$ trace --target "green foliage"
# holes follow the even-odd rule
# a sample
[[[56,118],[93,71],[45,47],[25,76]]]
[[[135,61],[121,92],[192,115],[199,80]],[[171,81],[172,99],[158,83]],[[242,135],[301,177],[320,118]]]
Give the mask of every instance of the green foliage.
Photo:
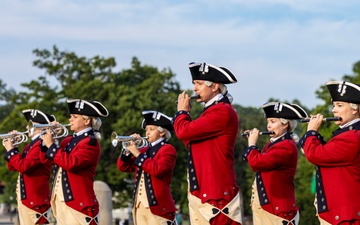
[[[34,50],[35,59],[33,65],[43,71],[43,75],[22,85],[26,90],[18,93],[11,89],[7,89],[5,84],[0,79],[0,130],[4,133],[16,129],[24,132],[27,124],[22,115],[21,110],[28,108],[36,108],[55,115],[60,123],[67,124],[68,118],[66,99],[71,98],[76,98],[97,100],[106,106],[109,111],[109,117],[102,119],[103,124],[101,130],[103,138],[101,142],[101,156],[97,170],[96,179],[106,182],[114,192],[114,208],[131,204],[133,188],[133,174],[118,172],[116,164],[120,151],[119,147],[113,147],[110,142],[110,135],[114,131],[119,135],[129,135],[133,133],[145,134],[141,127],[142,116],[141,110],[158,110],[170,116],[174,115],[176,111],[175,101],[181,92],[179,83],[175,79],[175,74],[167,68],[161,70],[149,65],[142,65],[136,57],[132,58],[130,68],[119,71],[115,70],[116,64],[115,59],[111,57],[107,58],[96,56],[89,58],[77,56],[74,52],[61,51],[54,45],[51,50]],[[244,131],[255,127],[262,131],[266,131],[266,121],[261,107],[244,107],[235,104],[234,107],[239,117],[239,133],[235,147],[235,170],[237,178],[237,182],[241,189],[243,200],[244,216],[251,217],[250,201],[251,197],[251,187],[254,180],[254,173],[241,156],[247,146],[247,138],[240,136]],[[313,204],[314,195],[310,190],[311,180],[315,167],[307,161],[299,147],[299,158],[295,182],[297,202],[300,208],[301,215],[300,224],[318,224]],[[187,182],[186,178],[187,164],[187,151],[182,142],[178,141],[174,132],[170,142],[177,150],[177,159],[171,186],[173,196],[180,212],[187,214]],[[7,203],[14,201],[17,172],[8,171],[5,160],[0,160],[0,173],[1,181],[6,185],[2,199]],[[324,104],[317,106],[313,109],[307,109],[296,99],[291,102],[299,105],[305,109],[309,115],[319,113],[331,118],[331,100],[327,89],[324,84],[316,92],[316,97],[323,100]],[[353,67],[354,75],[344,75],[343,80],[360,83],[360,62],[356,62]],[[322,123],[321,134],[328,139],[337,127],[334,123]],[[192,103],[191,117],[196,119],[203,110],[202,104]],[[306,132],[306,124],[299,124],[294,132],[300,136]],[[258,145],[261,150],[270,138],[264,135],[259,137]],[[0,148],[0,154],[4,156],[4,149]],[[279,101],[270,97],[268,101]],[[191,95],[193,91],[186,90]]]

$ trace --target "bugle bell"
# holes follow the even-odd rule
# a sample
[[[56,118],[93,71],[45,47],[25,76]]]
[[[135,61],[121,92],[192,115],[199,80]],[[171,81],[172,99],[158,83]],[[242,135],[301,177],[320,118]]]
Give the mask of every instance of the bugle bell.
[[[148,145],[148,140],[147,142],[148,137],[142,137],[138,138],[131,136],[118,136],[116,132],[114,131],[111,136],[111,142],[114,147],[116,147],[120,141],[121,143],[122,141],[122,145],[124,149],[126,149],[130,142],[133,141],[134,141],[136,146],[139,148],[140,148],[144,147]]]
[[[14,134],[8,133],[10,134],[0,134],[0,139],[3,139],[2,143],[3,143],[9,139],[12,141],[13,146],[17,146],[24,142],[26,142],[28,139],[27,132],[18,132]]]
[[[68,135],[68,130],[66,127],[70,126],[72,124],[64,124],[66,125],[60,124],[35,124],[30,120],[28,124],[28,127],[30,134],[33,134],[35,130],[36,129],[40,129],[42,134],[48,129],[49,129],[54,139],[57,139],[65,137]]]

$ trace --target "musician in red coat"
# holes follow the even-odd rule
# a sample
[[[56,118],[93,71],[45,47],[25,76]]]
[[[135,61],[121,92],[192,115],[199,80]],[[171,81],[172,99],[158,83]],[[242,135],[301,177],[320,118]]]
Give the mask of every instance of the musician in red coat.
[[[25,146],[21,154],[19,154],[19,148],[12,141],[8,140],[3,143],[7,151],[5,155],[5,159],[9,170],[19,172],[16,191],[20,224],[24,225],[37,224],[49,224],[51,211],[50,202],[50,175],[51,165],[43,165],[40,161],[39,156],[41,147],[40,144],[40,130],[30,130],[29,126],[27,126],[28,134],[31,139],[31,142]],[[55,117],[35,109],[27,109],[22,111],[23,114],[27,121],[32,121],[33,124],[48,124],[55,121]],[[13,130],[12,134],[16,134],[18,132]]]
[[[172,119],[161,112],[151,110],[142,112],[144,119],[142,123],[142,128],[146,130],[146,137],[148,137],[149,146],[138,148],[133,141],[129,142],[127,147],[123,151],[118,159],[117,164],[118,169],[123,172],[134,172],[135,185],[134,196],[133,215],[134,225],[168,225],[175,224],[175,204],[170,192],[170,185],[174,168],[176,161],[176,149],[166,142],[172,137],[170,131],[173,130]],[[140,139],[140,134],[132,134],[134,138]]]
[[[63,225],[92,225],[99,224],[99,204],[96,198],[93,186],[96,169],[100,156],[100,145],[98,140],[101,137],[99,131],[101,124],[101,119],[98,117],[108,117],[108,111],[100,102],[77,99],[69,99],[67,102],[70,115],[69,121],[71,130],[74,131],[74,135],[65,138],[61,141],[60,146],[55,144],[51,132],[48,132],[42,136],[44,146],[40,156],[43,163],[51,162],[56,165],[51,200],[53,212],[58,224]]]
[[[319,129],[324,118],[320,113],[311,117],[305,135],[299,140],[304,150],[305,155],[309,162],[316,166],[316,192],[315,205],[318,217],[321,225],[360,225],[360,112],[360,86],[351,82],[341,81],[331,81],[326,84],[332,98],[332,102],[333,106],[332,110],[334,117],[341,117],[343,120],[334,122],[340,127],[333,132],[331,139],[327,143],[319,133]]]
[[[231,96],[227,91],[225,84],[233,83],[237,82],[236,78],[228,69],[205,63],[190,63],[189,68],[191,73],[194,86],[194,92],[198,97],[196,101],[205,103],[205,107],[203,112],[197,119],[193,120],[189,115],[191,107],[188,94],[184,92],[178,96],[177,112],[173,120],[175,133],[179,139],[183,141],[188,150],[188,182],[189,186],[188,190],[189,210],[191,224],[233,225],[242,223],[239,188],[236,182],[236,177],[234,169],[234,148],[238,131],[238,118],[237,114],[231,105]]]
[[[290,104],[278,102],[270,102],[263,105],[262,107],[266,115],[267,125],[267,131],[272,132],[270,140],[266,145],[262,152],[256,145],[260,133],[257,127],[244,132],[248,138],[248,147],[243,154],[243,159],[247,161],[254,172],[256,172],[251,203],[253,215],[253,224],[256,225],[299,225],[299,209],[296,203],[294,181],[298,158],[298,149],[294,140],[298,140],[298,136],[292,132],[297,124],[296,119],[306,118],[307,114],[301,107],[295,104]]]

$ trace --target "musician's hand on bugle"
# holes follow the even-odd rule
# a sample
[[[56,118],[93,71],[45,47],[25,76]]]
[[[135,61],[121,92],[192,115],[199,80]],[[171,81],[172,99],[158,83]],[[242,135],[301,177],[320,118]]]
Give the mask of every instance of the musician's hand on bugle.
[[[126,142],[126,149],[132,153],[135,157],[138,157],[140,153],[140,152],[137,147],[137,145],[136,145],[134,140],[133,140]],[[140,139],[141,137],[140,135],[135,133],[136,134],[129,135],[135,138],[136,139]]]
[[[53,135],[51,130],[50,129],[46,129],[42,131],[41,132],[41,138],[44,145],[48,148],[54,143]]]
[[[256,128],[251,129],[253,130],[247,131],[249,133],[248,138],[248,146],[251,146],[256,145],[259,135],[259,130]]]
[[[8,151],[9,151],[14,148],[13,141],[15,141],[10,138],[6,138],[5,140],[4,138],[3,144],[7,152]],[[14,131],[9,132],[9,134],[14,135],[18,132],[16,130],[12,130]]]
[[[322,123],[324,118],[323,115],[319,114],[315,114],[317,115],[310,115],[310,119],[308,123],[307,131],[312,130],[316,131],[317,132],[318,132],[320,127]]]
[[[190,112],[191,108],[190,97],[185,91],[180,94],[179,94],[177,102],[177,111],[183,111]]]

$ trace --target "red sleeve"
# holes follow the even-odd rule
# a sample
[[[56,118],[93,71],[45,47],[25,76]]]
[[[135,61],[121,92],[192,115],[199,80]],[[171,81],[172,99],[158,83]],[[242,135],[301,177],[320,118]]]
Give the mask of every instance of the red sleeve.
[[[41,164],[39,157],[40,151],[40,141],[37,141],[28,152],[25,158],[21,158],[21,154],[17,154],[10,158],[10,160],[8,163],[8,168],[12,170],[14,169],[20,172],[20,173],[24,173],[28,172],[32,170]],[[27,146],[23,149],[25,149],[29,146]]]
[[[70,154],[64,151],[63,144],[57,151],[53,159],[53,162],[64,169],[73,172],[77,171],[77,170],[85,168],[92,165],[97,164],[100,156],[100,146],[97,140],[93,137],[86,137],[80,141],[76,145]],[[51,146],[47,152],[52,148]]]
[[[174,125],[175,132],[178,138],[183,141],[187,141],[191,140],[193,141],[200,140],[217,136],[227,128],[233,122],[238,120],[234,120],[234,110],[230,104],[218,103],[219,104],[211,107],[201,114],[199,118],[195,120],[191,120],[190,116],[186,114],[182,114],[175,118]]]
[[[177,154],[175,149],[172,145],[168,144],[166,144],[160,148],[158,153],[160,157],[151,158],[147,158],[142,166],[143,171],[144,171],[152,176],[158,177],[168,176],[166,175],[171,174],[174,168],[176,161],[176,154]]]
[[[289,165],[289,163],[293,160],[297,153],[297,149],[295,144],[290,141],[282,141],[269,148],[265,153],[261,153],[255,150],[250,151],[247,156],[247,160],[251,168],[256,172],[262,172],[271,171],[276,169],[280,169]]]
[[[353,161],[356,157],[359,151],[360,147],[360,132],[350,131],[341,134],[336,136],[331,139],[325,144],[321,144],[320,140],[315,136],[311,136],[307,137],[304,143],[303,147],[305,155],[309,162],[319,166],[329,166],[333,167],[338,166],[344,166],[351,165]]]
[[[134,162],[135,158],[132,154],[131,154],[127,156],[122,153],[121,154],[117,161],[117,167],[119,171],[126,172],[134,172],[135,170]]]

